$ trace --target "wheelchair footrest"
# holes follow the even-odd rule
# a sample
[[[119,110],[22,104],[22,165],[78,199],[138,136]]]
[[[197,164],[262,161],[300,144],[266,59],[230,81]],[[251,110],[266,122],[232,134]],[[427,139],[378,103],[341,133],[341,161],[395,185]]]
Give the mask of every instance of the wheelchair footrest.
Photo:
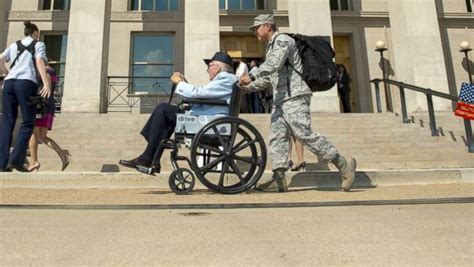
[[[154,173],[154,169],[153,167],[143,166],[137,165],[136,170],[142,173],[149,174],[149,175],[153,175]]]

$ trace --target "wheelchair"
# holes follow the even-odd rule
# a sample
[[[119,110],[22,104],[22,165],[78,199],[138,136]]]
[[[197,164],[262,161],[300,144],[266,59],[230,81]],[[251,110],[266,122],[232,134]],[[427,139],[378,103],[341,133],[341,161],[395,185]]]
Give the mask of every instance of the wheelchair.
[[[178,106],[181,110],[184,105],[204,104],[206,105],[225,106],[229,108],[229,116],[216,116],[194,115],[187,113],[178,113],[176,123],[174,138],[162,140],[152,161],[151,167],[138,166],[137,171],[154,175],[154,164],[160,151],[170,149],[170,158],[173,169],[168,180],[170,189],[175,193],[181,195],[190,193],[195,185],[195,176],[205,186],[213,192],[228,194],[234,194],[243,192],[253,187],[261,177],[265,169],[267,158],[265,141],[256,128],[250,123],[238,117],[239,116],[242,93],[236,82],[233,87],[229,104],[225,100],[203,99],[183,99]],[[190,151],[189,157],[179,155],[179,148],[185,145]],[[178,164],[183,161],[191,168],[184,168]],[[170,103],[173,97],[175,86],[171,88]]]

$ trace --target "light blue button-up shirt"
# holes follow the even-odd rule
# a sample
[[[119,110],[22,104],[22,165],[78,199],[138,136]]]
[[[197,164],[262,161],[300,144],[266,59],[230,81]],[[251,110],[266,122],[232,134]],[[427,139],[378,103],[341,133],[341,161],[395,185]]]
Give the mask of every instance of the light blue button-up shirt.
[[[28,80],[38,83],[37,75],[34,67],[31,53],[25,50],[20,56],[16,62],[14,68],[10,70],[8,74],[5,78],[5,80],[11,79],[15,79]],[[4,58],[6,62],[13,62],[17,56],[17,50],[18,52],[17,44],[13,43],[2,53],[2,57]],[[36,51],[35,58],[42,58],[47,62],[46,50],[44,42],[37,42],[35,46]],[[33,41],[32,37],[28,36],[21,40],[21,42],[26,48]]]
[[[204,98],[220,100],[225,100],[229,104],[232,92],[233,86],[237,81],[237,76],[233,74],[226,72],[220,72],[210,83],[204,86],[197,86],[184,82],[178,83],[177,87],[175,92],[180,95],[187,98]],[[192,115],[228,115],[229,107],[225,106],[217,106],[197,104],[192,107],[190,111]]]

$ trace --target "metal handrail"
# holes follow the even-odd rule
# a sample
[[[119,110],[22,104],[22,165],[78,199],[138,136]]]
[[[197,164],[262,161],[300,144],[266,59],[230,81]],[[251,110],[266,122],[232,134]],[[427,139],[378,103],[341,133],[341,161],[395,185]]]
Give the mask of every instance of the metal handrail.
[[[398,86],[400,95],[402,113],[402,117],[403,123],[410,123],[410,120],[408,119],[406,103],[405,90],[406,89],[426,94],[427,99],[428,111],[429,115],[431,134],[433,136],[439,136],[439,130],[437,129],[433,101],[432,97],[434,96],[450,100],[454,102],[459,102],[459,97],[425,88],[389,79],[381,79],[377,78],[370,81],[372,83],[374,83],[375,87],[377,110],[378,114],[382,112],[381,107],[380,93],[380,89],[379,85],[381,82]],[[474,153],[474,144],[472,128],[470,120],[464,119],[464,123],[466,135],[466,139],[469,153]]]
[[[120,112],[120,111],[108,109],[111,107],[122,107],[128,109],[128,112],[132,112],[133,107],[137,106],[146,107],[151,107],[163,102],[167,102],[171,92],[166,89],[165,85],[169,85],[169,82],[163,82],[162,79],[169,79],[169,77],[151,76],[107,76],[107,88],[106,92],[107,104],[107,108],[108,112]],[[136,91],[135,88],[136,84],[135,79],[148,79],[152,81],[140,82],[140,85],[147,87],[147,91]]]

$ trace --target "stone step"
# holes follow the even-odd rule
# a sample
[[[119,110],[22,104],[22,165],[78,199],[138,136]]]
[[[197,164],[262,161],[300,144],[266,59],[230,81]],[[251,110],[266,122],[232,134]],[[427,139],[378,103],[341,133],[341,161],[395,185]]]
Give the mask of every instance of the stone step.
[[[152,176],[134,172],[112,173],[90,172],[51,172],[25,173],[12,172],[14,173],[0,173],[0,183],[3,188],[39,188],[62,189],[101,188],[126,188],[128,189],[137,188],[169,189],[168,184],[169,172],[165,172]],[[364,188],[382,186],[417,185],[438,184],[461,184],[474,183],[474,168],[438,169],[417,169],[395,170],[364,170],[360,167],[357,173],[354,188]],[[339,188],[340,182],[337,171],[315,171],[314,172],[296,173],[288,172],[286,176],[290,190],[300,188]],[[266,182],[272,175],[271,171],[265,171],[259,182]],[[206,189],[196,178],[196,184],[195,189]]]
[[[329,138],[344,155],[357,157],[359,163],[359,167],[369,169],[388,169],[453,167],[474,167],[474,154],[467,153],[463,137],[463,123],[449,113],[439,115],[439,125],[450,125],[446,128],[442,128],[442,132],[445,136],[431,137],[429,126],[426,122],[427,115],[423,113],[410,115],[414,118],[412,123],[403,124],[400,117],[391,113],[377,114],[351,114],[313,113],[313,128]],[[72,156],[70,165],[67,169],[68,173],[87,171],[122,172],[131,170],[118,165],[119,159],[131,159],[141,154],[146,144],[139,132],[148,118],[149,114],[58,114],[55,123],[54,129],[50,134],[63,148],[69,150]],[[39,173],[51,170],[58,171],[61,167],[61,163],[57,155],[50,149],[40,145],[39,155],[42,166]],[[243,114],[241,118],[248,121],[257,128],[267,142],[270,125],[270,114],[251,115]],[[169,158],[169,153],[167,150],[162,159],[162,171],[168,171],[172,169]],[[314,170],[333,168],[324,163],[313,163],[308,166]],[[317,157],[305,149],[305,159],[309,163],[318,161]],[[188,157],[190,152],[182,147],[179,153]],[[271,169],[270,163],[268,159],[267,169]]]
[[[345,157],[356,157],[358,164],[361,168],[370,169],[392,169],[415,168],[467,167],[474,167],[474,156],[464,157],[454,157],[449,155],[441,154],[425,155],[421,156],[417,155],[412,156],[400,155],[364,155],[345,153]],[[67,169],[68,172],[75,171],[93,171],[116,172],[131,169],[118,165],[119,158],[115,157],[102,157],[98,158],[94,157],[79,159],[73,157],[70,164]],[[304,158],[308,164],[308,169],[315,170],[327,169],[328,168],[335,169],[332,165],[324,161],[319,164],[316,156],[309,156]],[[61,162],[58,157],[57,159],[48,158],[48,161],[40,160],[42,164],[40,172],[47,171],[59,171],[61,168]],[[168,155],[165,154],[161,162],[162,170],[171,170],[172,168]],[[271,164],[270,159],[267,159],[267,169],[271,169]],[[125,157],[122,159],[130,159],[133,157]],[[189,157],[189,154],[183,154],[183,156]],[[180,163],[186,165],[186,163]]]
[[[398,143],[372,143],[368,144],[362,143],[358,144],[352,143],[346,143],[338,144],[335,142],[338,149],[342,151],[353,151],[359,154],[379,154],[386,155],[399,154],[404,155],[408,152],[416,153],[420,155],[436,153],[445,154],[458,154],[463,156],[470,155],[463,153],[462,149],[465,145],[460,143],[446,144],[438,142],[439,143],[422,143],[398,145]],[[73,157],[81,157],[94,155],[97,156],[126,156],[132,154],[142,153],[146,144],[140,145],[117,147],[95,147],[90,144],[86,145],[72,145],[66,148]],[[56,155],[53,150],[43,145],[39,145],[39,154],[42,155],[51,156]],[[188,149],[181,145],[181,151],[189,151]],[[309,150],[305,150],[306,155],[313,155]]]

